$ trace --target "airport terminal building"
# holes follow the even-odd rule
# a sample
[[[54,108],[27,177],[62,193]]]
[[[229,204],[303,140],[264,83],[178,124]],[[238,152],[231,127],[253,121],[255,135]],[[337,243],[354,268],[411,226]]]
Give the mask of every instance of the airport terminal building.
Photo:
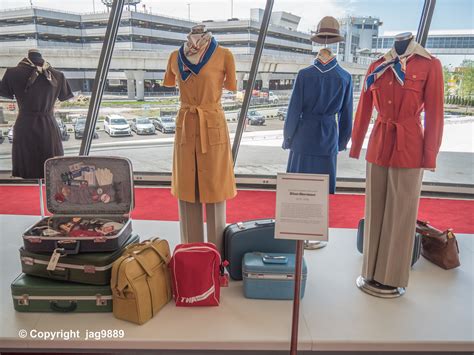
[[[105,35],[109,14],[105,12],[77,14],[34,7],[0,11],[0,42],[4,50],[0,59],[0,76],[6,68],[16,64],[29,48],[39,48],[53,65],[64,72],[75,91],[87,92],[91,91],[101,47]],[[146,95],[165,90],[161,85],[169,54],[183,43],[190,28],[197,23],[191,21],[143,12],[124,10],[121,21],[109,74],[107,92],[129,93],[129,97],[141,99]],[[256,85],[256,89],[279,90],[290,90],[298,70],[310,64],[315,51],[310,40],[310,34],[297,30],[301,18],[287,12],[273,12],[259,69]],[[230,19],[225,21],[209,20],[204,22],[213,33],[220,44],[231,49],[236,58],[238,82],[239,89],[244,89],[256,44],[263,13],[263,9],[251,9],[248,19]],[[351,42],[353,56],[349,57],[341,48],[340,63],[355,76],[355,90],[365,72],[368,62],[362,62],[356,58],[357,47]],[[370,35],[375,31],[372,27]]]

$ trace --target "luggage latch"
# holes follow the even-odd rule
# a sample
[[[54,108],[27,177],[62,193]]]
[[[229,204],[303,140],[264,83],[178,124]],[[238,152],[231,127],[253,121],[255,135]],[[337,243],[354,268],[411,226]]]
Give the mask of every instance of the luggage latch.
[[[242,230],[245,229],[244,223],[242,222],[237,222],[236,224],[238,228]]]
[[[33,237],[35,238],[28,238],[29,242],[32,243],[41,243],[42,241],[42,239],[38,237]]]
[[[28,306],[29,304],[29,298],[28,294],[23,294],[18,300],[18,304],[22,306]]]
[[[105,243],[107,240],[107,238],[103,237],[99,237],[94,239],[94,243]]]
[[[96,272],[96,269],[94,265],[84,265],[84,273],[88,273],[93,274]]]
[[[107,304],[107,299],[102,298],[102,295],[101,294],[97,294],[96,297],[96,305],[99,306],[106,306]]]

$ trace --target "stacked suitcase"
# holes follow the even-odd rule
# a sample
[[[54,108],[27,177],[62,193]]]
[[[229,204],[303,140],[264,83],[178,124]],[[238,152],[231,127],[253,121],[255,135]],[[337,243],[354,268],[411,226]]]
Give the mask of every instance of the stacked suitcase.
[[[15,310],[23,312],[112,312],[112,293],[110,287],[110,277],[113,262],[121,256],[124,249],[128,245],[139,241],[139,237],[133,233],[129,215],[134,205],[132,169],[130,161],[124,158],[98,157],[61,157],[46,160],[45,167],[47,206],[52,216],[43,219],[26,230],[23,236],[23,246],[20,250],[20,258],[23,272],[12,282],[11,289]]]

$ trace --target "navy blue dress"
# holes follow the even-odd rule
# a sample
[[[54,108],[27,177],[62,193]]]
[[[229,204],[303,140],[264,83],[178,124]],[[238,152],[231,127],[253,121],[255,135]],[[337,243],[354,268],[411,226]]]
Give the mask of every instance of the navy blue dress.
[[[338,152],[346,149],[347,144],[351,136],[352,126],[353,103],[352,82],[351,75],[338,64],[336,58],[325,64],[316,59],[312,65],[299,71],[293,89],[284,126],[284,136],[283,149],[290,149],[287,172],[322,174],[330,174],[330,194],[335,192],[336,179],[337,157]]]

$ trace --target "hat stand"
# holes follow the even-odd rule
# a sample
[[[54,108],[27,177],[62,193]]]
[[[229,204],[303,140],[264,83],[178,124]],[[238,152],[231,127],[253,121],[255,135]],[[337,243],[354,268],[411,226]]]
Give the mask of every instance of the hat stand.
[[[363,276],[359,276],[356,281],[357,287],[362,291],[370,295],[381,298],[396,298],[402,296],[407,290],[403,287],[397,287],[384,285],[377,282],[373,280],[366,280]]]

